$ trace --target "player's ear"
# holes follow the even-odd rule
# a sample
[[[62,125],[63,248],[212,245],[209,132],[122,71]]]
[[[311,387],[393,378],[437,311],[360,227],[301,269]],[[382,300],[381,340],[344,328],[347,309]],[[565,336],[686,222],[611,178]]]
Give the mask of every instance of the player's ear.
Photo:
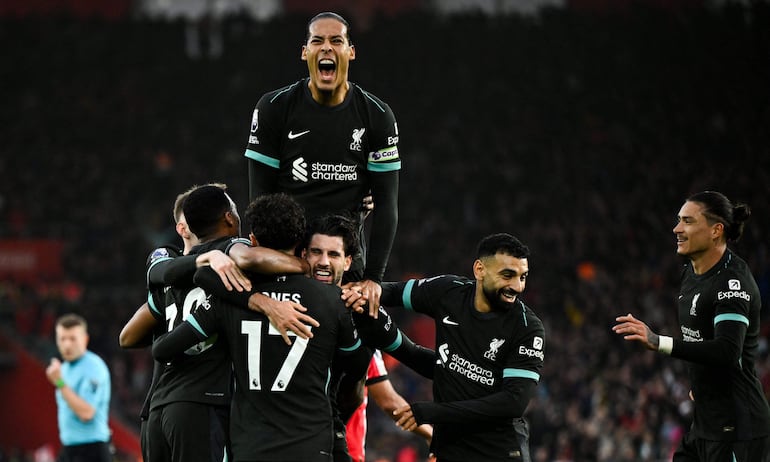
[[[716,222],[712,227],[712,237],[715,239],[719,239],[724,233],[724,224],[720,222]]]
[[[255,237],[253,233],[249,233],[249,238],[251,243],[253,247],[258,247],[259,245],[257,238]]]
[[[355,60],[355,46],[351,44],[349,48],[349,59],[350,61]]]
[[[307,47],[303,45],[301,49],[301,60],[303,61],[307,61]]]
[[[178,235],[184,239],[189,239],[190,235],[187,227],[185,223],[179,221],[176,225],[176,231]]]
[[[348,255],[346,255],[345,258],[344,271],[348,271],[352,263],[352,256]]]
[[[485,267],[483,263],[480,259],[476,259],[478,260],[475,260],[473,266],[473,270],[474,276],[476,280],[482,280],[485,273]]]

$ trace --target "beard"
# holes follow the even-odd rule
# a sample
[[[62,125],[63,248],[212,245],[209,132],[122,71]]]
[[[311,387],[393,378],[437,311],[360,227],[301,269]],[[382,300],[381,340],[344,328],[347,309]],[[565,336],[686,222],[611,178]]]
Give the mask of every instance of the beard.
[[[504,292],[509,291],[508,289],[501,289],[497,290],[485,287],[484,286],[483,292],[488,301],[490,306],[493,311],[506,311],[512,309],[515,305],[517,298],[510,302],[503,294]],[[518,297],[519,293],[515,293],[516,297]]]

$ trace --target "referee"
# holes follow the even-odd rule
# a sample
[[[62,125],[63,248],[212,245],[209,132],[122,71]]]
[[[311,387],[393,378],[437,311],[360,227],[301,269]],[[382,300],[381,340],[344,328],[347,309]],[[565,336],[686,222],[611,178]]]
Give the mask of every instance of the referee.
[[[55,329],[57,346],[63,362],[56,358],[52,358],[46,370],[47,379],[56,387],[57,414],[60,439],[63,447],[58,456],[57,462],[111,462],[110,440],[111,434],[108,425],[111,385],[110,374],[106,363],[97,355],[87,349],[88,340],[87,323],[83,317],[75,314],[65,314],[57,320]]]

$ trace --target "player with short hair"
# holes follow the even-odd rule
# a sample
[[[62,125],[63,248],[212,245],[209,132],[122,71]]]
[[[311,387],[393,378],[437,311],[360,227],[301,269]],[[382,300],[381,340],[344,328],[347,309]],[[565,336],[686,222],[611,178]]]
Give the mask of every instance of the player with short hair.
[[[355,224],[342,215],[330,214],[318,218],[311,223],[307,232],[307,241],[302,251],[302,256],[309,262],[312,277],[327,284],[341,286],[343,273],[350,267],[354,255],[358,252],[357,237]],[[345,439],[349,456],[355,462],[363,462],[365,458],[365,442],[367,430],[366,412],[369,396],[373,397],[375,402],[389,417],[393,418],[393,411],[406,403],[405,399],[394,389],[388,377],[388,373],[379,350],[375,350],[369,364],[366,376],[361,379],[363,390],[363,401],[354,409],[343,409],[342,420],[346,420],[345,430]],[[425,355],[416,362],[427,363],[415,368],[425,370],[432,368],[435,352],[413,344],[409,338],[403,335],[384,310],[378,320],[373,320],[366,315],[360,315],[368,322],[365,331],[358,330],[362,340],[367,347],[375,348],[380,344],[391,350],[397,357],[404,359],[404,355]],[[432,435],[432,427],[423,424],[414,431],[430,442]],[[343,459],[345,455],[335,454],[337,459]]]
[[[77,462],[81,461],[108,462],[112,459],[110,446],[111,432],[108,425],[111,390],[110,372],[104,360],[87,348],[89,339],[87,321],[80,315],[69,313],[58,318],[55,325],[56,344],[63,361],[53,357],[46,369],[47,378],[56,389],[57,417],[60,439],[62,447],[57,460],[61,462]]]
[[[359,281],[362,292],[375,306],[379,306],[379,287],[375,284],[382,280],[397,229],[399,173],[401,162],[398,147],[399,134],[394,114],[387,104],[348,79],[349,65],[356,57],[355,48],[350,38],[350,25],[341,15],[331,12],[322,12],[310,19],[307,26],[307,36],[301,52],[301,59],[307,63],[308,77],[282,88],[264,94],[259,100],[253,113],[245,156],[248,160],[250,197],[255,198],[265,193],[284,192],[296,198],[311,219],[329,213],[345,214],[355,220],[359,231],[361,249],[344,281]],[[374,201],[369,246],[364,243],[364,214],[361,210],[362,202],[369,193]]]
[[[307,307],[308,313],[319,322],[308,339],[297,338],[290,346],[285,344],[264,315],[239,308],[215,296],[208,297],[205,302],[206,309],[198,310],[182,325],[154,344],[153,353],[157,359],[176,361],[179,353],[192,344],[212,335],[224,336],[229,348],[236,383],[232,406],[231,425],[232,453],[235,461],[289,460],[298,461],[328,461],[331,457],[333,436],[331,407],[328,400],[327,389],[332,359],[336,350],[348,355],[344,363],[345,371],[355,376],[363,375],[368,358],[358,339],[338,287],[323,284],[301,275],[283,275],[252,280],[253,290],[281,299],[291,299]],[[251,203],[246,213],[251,225],[251,238],[254,244],[278,249],[292,256],[304,233],[305,222],[302,208],[287,194],[261,196]]]
[[[434,371],[433,402],[416,402],[396,410],[399,426],[410,431],[420,424],[432,423],[434,427],[431,449],[439,462],[479,460],[492,461],[528,460],[528,430],[523,415],[539,381],[544,358],[545,334],[543,324],[537,316],[521,299],[529,272],[529,249],[516,238],[505,232],[488,236],[480,241],[473,269],[474,279],[449,275],[383,284],[382,301],[386,306],[401,306],[428,315],[435,320],[438,361]]]

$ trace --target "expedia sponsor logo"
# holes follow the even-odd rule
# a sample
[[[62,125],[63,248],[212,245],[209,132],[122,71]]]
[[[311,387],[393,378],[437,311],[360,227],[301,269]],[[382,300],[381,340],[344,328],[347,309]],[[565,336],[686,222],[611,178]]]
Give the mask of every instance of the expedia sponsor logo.
[[[388,136],[387,141],[387,142],[389,146],[393,146],[397,144],[399,140],[399,132],[398,128],[397,123],[394,122],[394,128],[395,136]]]
[[[248,139],[249,144],[259,144],[259,141],[257,137],[253,135],[252,135],[250,136],[249,137],[249,141]]]
[[[741,290],[741,284],[740,280],[735,279],[732,279],[728,280],[728,288],[731,290]]]
[[[544,352],[541,350],[537,350],[533,348],[528,348],[523,345],[520,345],[518,351],[519,355],[538,358],[542,361],[544,358]]]
[[[717,296],[718,300],[721,300],[735,298],[740,298],[750,302],[751,297],[746,291],[740,291],[734,290],[732,291],[718,292]]]
[[[685,326],[681,326],[681,330],[683,335],[683,340],[686,342],[699,342],[703,341],[700,331],[689,328]]]
[[[442,344],[438,349],[441,365],[447,369],[468,379],[484,385],[493,386],[495,382],[494,374],[491,371],[472,362],[455,353],[450,354],[448,344]]]

